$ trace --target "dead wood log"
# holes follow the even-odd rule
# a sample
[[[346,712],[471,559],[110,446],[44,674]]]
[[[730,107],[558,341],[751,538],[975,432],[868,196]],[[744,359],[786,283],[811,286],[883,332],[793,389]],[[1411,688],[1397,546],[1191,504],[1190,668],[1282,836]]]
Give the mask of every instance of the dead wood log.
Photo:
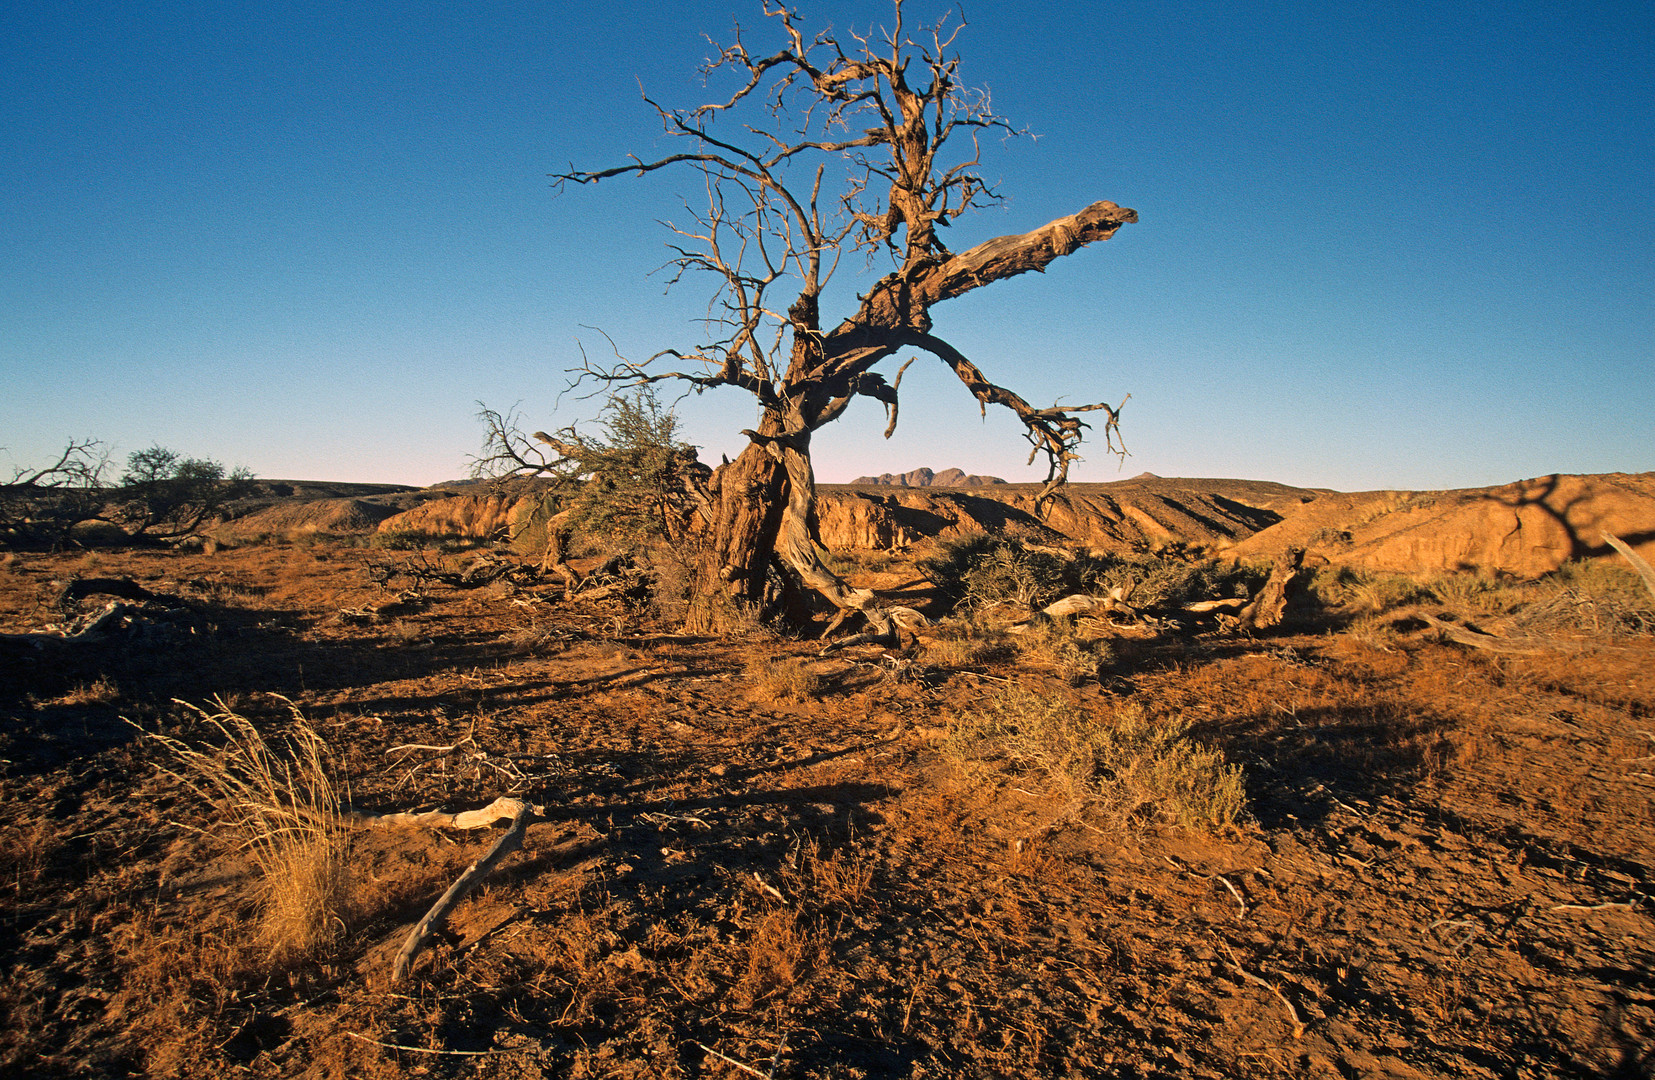
[[[1179,610],[1189,615],[1203,615],[1215,612],[1224,612],[1239,611],[1247,606],[1251,601],[1240,597],[1194,602],[1182,605]]]
[[[70,581],[63,588],[56,601],[58,607],[67,608],[71,603],[92,595],[105,595],[131,601],[142,602],[157,599],[157,595],[128,577],[115,578],[77,578]]]
[[[140,608],[116,599],[94,612],[82,616],[66,625],[60,633],[35,632],[16,634],[0,634],[0,641],[9,646],[24,646],[39,650],[60,647],[99,644],[106,642],[115,631],[121,629],[126,619],[140,614]]]
[[[870,626],[866,631],[830,642],[817,655],[825,656],[852,646],[871,644],[886,648],[898,648],[901,644],[901,635],[904,630],[912,634],[914,626],[925,625],[929,622],[923,614],[912,608],[903,606],[895,606],[887,608],[863,608],[862,612]],[[838,625],[841,620],[837,615],[834,623],[829,627],[829,631]]]
[[[511,820],[510,827],[483,856],[471,865],[427,912],[409,933],[395,959],[391,979],[393,985],[402,981],[431,936],[438,931],[454,907],[481,883],[504,858],[522,847],[527,828],[544,814],[544,808],[521,800],[502,797],[480,810],[452,813],[437,811],[375,815],[349,814],[345,820],[357,825],[444,827],[471,829],[487,827],[503,819]]]
[[[1576,651],[1579,647],[1573,643],[1554,638],[1528,636],[1522,637],[1504,637],[1479,631],[1468,627],[1449,622],[1422,610],[1410,609],[1392,617],[1399,622],[1402,617],[1419,619],[1455,643],[1482,650],[1506,655],[1532,655],[1555,651]]]
[[[1599,534],[1607,543],[1627,560],[1638,573],[1653,597],[1655,597],[1655,568],[1622,540],[1606,531]]]
[[[1238,618],[1241,628],[1253,631],[1272,628],[1282,623],[1289,594],[1299,575],[1305,550],[1298,547],[1289,547],[1279,555],[1265,584],[1250,602],[1240,610]]]

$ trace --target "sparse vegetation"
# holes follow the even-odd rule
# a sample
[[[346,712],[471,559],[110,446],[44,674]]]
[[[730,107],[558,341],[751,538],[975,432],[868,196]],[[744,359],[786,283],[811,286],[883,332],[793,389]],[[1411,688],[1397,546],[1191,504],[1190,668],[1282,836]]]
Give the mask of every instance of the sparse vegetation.
[[[350,880],[346,833],[329,749],[290,701],[292,723],[280,749],[270,746],[254,722],[215,701],[216,712],[184,704],[217,737],[218,745],[193,746],[178,737],[154,733],[149,736],[165,747],[175,761],[174,776],[218,810],[232,835],[239,836],[260,872],[262,887],[262,937],[272,960],[280,965],[307,959],[338,940],[349,914]]]
[[[102,609],[101,595],[58,601],[73,576],[131,580],[164,597],[100,644],[0,656],[0,920],[0,1071],[45,1075],[407,1075],[602,1075],[619,1072],[809,1075],[1216,1075],[1312,1048],[1339,1069],[1361,1072],[1405,1039],[1416,1071],[1608,1074],[1655,1035],[1634,975],[1655,963],[1637,890],[1650,876],[1651,636],[1631,630],[1650,598],[1608,562],[1571,566],[1545,580],[1323,574],[1336,604],[1254,636],[1170,617],[995,618],[916,585],[908,557],[891,554],[879,574],[932,618],[920,640],[833,649],[756,625],[742,637],[683,635],[628,590],[576,592],[505,557],[397,556],[322,535],[306,546],[18,553],[0,560],[0,606],[9,627],[44,634]],[[300,822],[325,822],[347,779],[356,805],[379,811],[477,808],[504,794],[547,806],[519,851],[458,905],[402,986],[383,982],[409,926],[489,845],[489,834],[364,829],[288,856],[261,853],[257,838],[310,836]],[[1172,601],[1250,589],[1246,569],[1206,563],[1174,548],[1153,555],[1052,557],[1095,590],[1124,586]],[[1477,652],[1423,621],[1421,611],[1451,626],[1542,641],[1538,652]],[[1465,905],[1467,896],[1523,896],[1509,935]],[[132,739],[124,715],[173,739]],[[513,577],[467,578],[484,564],[511,564]],[[1600,1022],[1607,995],[1619,994],[1613,1035]],[[1271,989],[1296,1009],[1297,1039]],[[388,573],[427,573],[414,591]],[[996,567],[1015,586],[1029,566]],[[172,704],[223,694],[200,711]]]
[[[963,759],[1000,758],[1015,768],[1037,770],[1045,775],[1053,791],[1072,807],[1093,809],[1111,823],[1142,825],[1164,820],[1188,828],[1220,830],[1235,826],[1245,816],[1246,796],[1240,767],[1226,763],[1221,752],[1190,739],[1188,723],[1152,716],[1139,704],[1124,701],[1107,712],[1081,711],[1059,698],[1013,688],[990,699],[984,708],[958,719],[950,735],[950,750]]]
[[[57,460],[47,465],[17,467],[0,487],[0,545],[28,548],[58,547],[68,543],[76,529],[98,517],[104,505],[108,450],[101,442],[91,439],[69,441]]]
[[[794,657],[757,656],[748,661],[744,674],[749,696],[758,701],[774,700],[804,702],[818,697],[824,686],[823,678],[808,666],[808,661]]]
[[[1012,603],[1037,609],[1074,593],[1106,594],[1118,587],[1136,608],[1174,606],[1192,601],[1247,596],[1268,577],[1268,568],[1200,558],[1176,549],[1150,553],[1091,555],[1032,546],[1013,539],[982,534],[942,544],[936,553],[919,561],[919,570],[940,588],[949,592],[966,612],[984,611],[1000,603]]]
[[[1023,654],[1055,669],[1065,680],[1074,685],[1098,676],[1100,667],[1113,659],[1113,644],[1106,638],[1087,639],[1080,636],[1075,620],[1070,616],[1036,622],[1014,637],[1017,649]]]
[[[229,503],[251,491],[252,473],[241,467],[228,471],[223,464],[209,459],[186,458],[178,452],[158,446],[130,454],[118,488],[110,493],[112,501],[105,513],[132,537],[171,541],[193,537]]]

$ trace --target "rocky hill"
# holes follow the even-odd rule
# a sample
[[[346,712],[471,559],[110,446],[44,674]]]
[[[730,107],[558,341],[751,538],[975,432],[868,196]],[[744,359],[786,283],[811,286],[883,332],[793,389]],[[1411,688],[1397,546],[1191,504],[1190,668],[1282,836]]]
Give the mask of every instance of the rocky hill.
[[[1115,483],[1067,485],[1041,514],[1036,505],[1040,485],[997,483],[975,487],[936,484],[936,473],[929,484],[866,483],[820,486],[818,512],[821,541],[832,550],[903,550],[923,543],[991,532],[1103,552],[1152,550],[1173,546],[1241,560],[1268,560],[1290,545],[1307,549],[1307,560],[1401,573],[1472,569],[1528,579],[1551,571],[1571,559],[1609,555],[1600,533],[1612,532],[1655,560],[1655,474],[1554,475],[1495,487],[1433,492],[1383,491],[1348,493],[1247,480],[1162,478],[1147,474]],[[335,497],[278,499],[224,526],[220,532],[231,537],[306,532],[381,532],[436,536],[487,537],[508,531],[531,507],[532,484],[498,492],[443,488],[331,494]]]
[[[1007,484],[1002,478],[991,476],[969,475],[957,468],[949,468],[937,473],[923,467],[903,474],[883,473],[876,477],[863,476],[853,480],[849,486],[948,487],[978,487]]]
[[[822,485],[819,491],[818,513],[822,543],[834,549],[883,549],[907,547],[926,539],[947,539],[983,532],[1001,532],[1049,543],[1066,543],[1103,551],[1140,550],[1178,544],[1211,550],[1239,541],[1282,520],[1284,513],[1317,493],[1278,484],[1231,480],[1175,480],[1141,478],[1108,484],[1071,484],[1061,490],[1043,516],[1036,505],[1040,484],[1003,484],[984,489],[866,491],[855,486]]]
[[[1489,488],[1418,492],[1321,493],[1273,526],[1225,548],[1225,553],[1240,558],[1263,558],[1291,545],[1304,547],[1313,560],[1393,572],[1476,570],[1529,579],[1549,572],[1571,559],[1613,555],[1600,536],[1604,531],[1618,536],[1650,559],[1655,559],[1655,474],[1552,475]]]

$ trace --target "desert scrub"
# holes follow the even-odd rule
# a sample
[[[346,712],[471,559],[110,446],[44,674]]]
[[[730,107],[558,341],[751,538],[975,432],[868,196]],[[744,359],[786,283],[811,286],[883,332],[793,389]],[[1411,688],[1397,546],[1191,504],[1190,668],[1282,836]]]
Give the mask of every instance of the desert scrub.
[[[1078,685],[1088,679],[1097,677],[1102,666],[1114,659],[1113,644],[1107,640],[1089,640],[1081,638],[1075,621],[1071,616],[1053,619],[1042,619],[1026,627],[1015,639],[1017,647],[1024,657],[1054,668],[1072,685]]]
[[[1463,617],[1471,617],[1508,614],[1525,602],[1524,591],[1503,583],[1486,573],[1463,572],[1434,575],[1423,583],[1424,591],[1447,609]]]
[[[1014,688],[988,700],[983,710],[960,717],[945,744],[949,753],[961,760],[1000,760],[1017,770],[1042,772],[1060,797],[1076,805],[1093,808],[1107,819],[1125,825],[1165,822],[1193,829],[1220,831],[1234,827],[1245,818],[1245,790],[1241,767],[1226,763],[1221,752],[1189,738],[1189,724],[1176,718],[1153,716],[1136,703],[1124,701],[1102,715],[1078,710],[1065,701]]]
[[[1309,591],[1324,607],[1345,608],[1357,613],[1377,614],[1414,604],[1431,598],[1428,590],[1412,578],[1398,574],[1382,574],[1346,567],[1323,567],[1314,575],[1309,585]]]
[[[937,554],[918,562],[920,572],[949,595],[966,611],[979,611],[1006,601],[1038,609],[1073,594],[1105,594],[1118,587],[1128,602],[1139,608],[1184,604],[1191,601],[1248,596],[1268,577],[1268,568],[1200,559],[1180,549],[1124,554],[1067,553],[1056,549],[1027,546],[1016,540],[980,535],[942,545]]]
[[[1655,633],[1655,603],[1638,574],[1623,564],[1599,559],[1570,561],[1531,588],[1536,597],[1517,614],[1518,621],[1532,632],[1571,630],[1614,635],[1623,634]]]
[[[1016,654],[1007,634],[1001,629],[984,627],[968,622],[953,622],[939,629],[939,634],[925,643],[923,658],[927,664],[937,667],[952,669],[968,668],[1008,659]]]
[[[980,611],[995,604],[1008,601],[1030,606],[1042,606],[1086,587],[1075,561],[1045,550],[1031,550],[1018,541],[983,534],[943,544],[937,554],[919,561],[918,570],[968,611]]]
[[[163,770],[220,811],[222,821],[238,837],[260,873],[261,938],[271,960],[281,965],[310,958],[335,942],[343,930],[349,905],[348,842],[329,747],[306,723],[296,704],[286,702],[294,720],[279,749],[269,744],[251,721],[215,698],[215,713],[180,701],[207,726],[223,745],[195,747],[169,735],[149,734],[169,755],[174,766]]]
[[[807,667],[803,659],[788,657],[761,657],[752,658],[745,667],[745,674],[748,696],[757,701],[791,700],[800,702],[813,700],[821,693],[824,684],[820,675]]]

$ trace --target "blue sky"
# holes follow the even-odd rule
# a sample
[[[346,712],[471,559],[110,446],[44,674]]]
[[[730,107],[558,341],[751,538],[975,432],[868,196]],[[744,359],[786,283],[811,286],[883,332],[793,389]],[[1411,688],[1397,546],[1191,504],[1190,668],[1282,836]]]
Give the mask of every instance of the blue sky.
[[[968,81],[991,89],[996,109],[1037,136],[988,146],[983,169],[1009,198],[1004,207],[955,224],[951,247],[1035,227],[1103,197],[1139,210],[1141,222],[1052,266],[936,308],[937,332],[1036,404],[1130,398],[1122,421],[1131,455],[1122,465],[1096,446],[1073,477],[1230,476],[1345,489],[1473,487],[1552,472],[1655,471],[1655,10],[1647,2],[1549,5],[1196,3],[968,5],[959,47]],[[688,172],[553,193],[547,174],[571,164],[597,168],[662,148],[638,86],[670,105],[703,99],[695,68],[737,16],[764,45],[763,20],[747,0],[571,6],[539,3],[12,3],[0,17],[0,466],[45,460],[70,437],[100,437],[123,455],[156,443],[274,477],[425,483],[461,476],[480,439],[475,403],[521,408],[530,427],[552,428],[590,416],[596,404],[558,396],[579,349],[607,350],[600,328],[631,358],[697,342],[693,286],[663,296],[664,219],[697,189]],[[903,425],[888,443],[879,406],[864,402],[814,442],[819,480],[927,466],[1036,479],[1014,420],[979,410],[942,366],[924,358],[904,377]],[[715,463],[754,421],[751,400],[733,390],[683,402],[684,433]],[[805,21],[861,29],[891,22],[888,3],[806,4]],[[914,0],[909,21],[945,9]]]

